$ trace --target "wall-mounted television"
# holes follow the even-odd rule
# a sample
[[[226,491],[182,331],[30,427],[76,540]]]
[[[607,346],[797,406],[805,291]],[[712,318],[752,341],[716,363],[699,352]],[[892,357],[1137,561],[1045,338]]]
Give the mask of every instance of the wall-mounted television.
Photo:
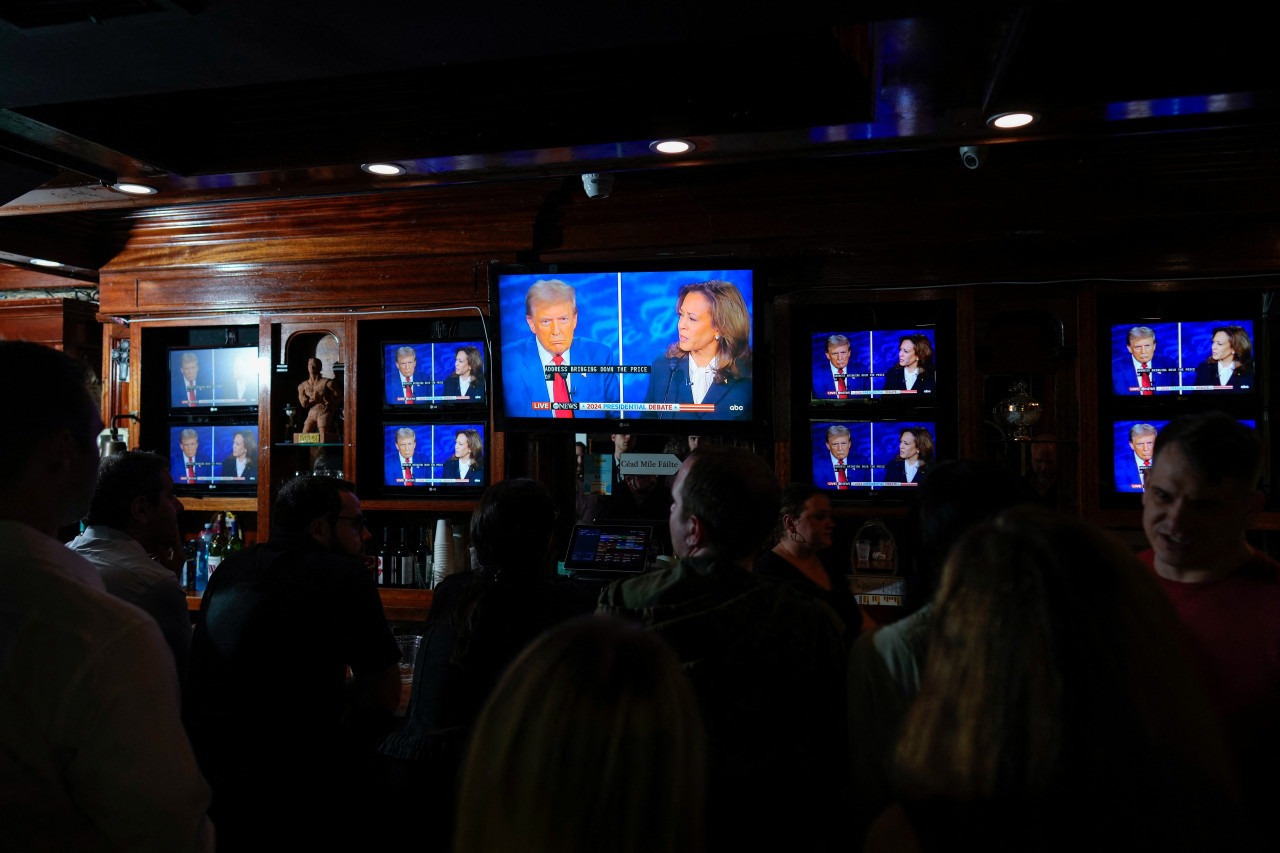
[[[594,272],[561,271],[551,267],[495,268],[493,276],[502,344],[494,377],[499,425],[507,429],[582,431],[573,421],[585,418],[617,420],[616,428],[644,432],[679,432],[683,425],[691,430],[748,428],[758,412],[758,383],[752,363],[755,341],[756,287],[752,269],[613,270]]]
[[[383,485],[389,492],[400,493],[417,491],[436,492],[479,491],[487,482],[487,459],[486,428],[483,423],[424,424],[386,421],[383,425]]]
[[[835,401],[871,397],[903,396],[927,403],[937,388],[935,333],[932,328],[861,330],[841,330],[831,326],[812,333],[810,349],[812,399],[820,401]]]
[[[193,413],[245,411],[259,404],[259,387],[258,347],[252,346],[197,347],[184,346],[168,348],[169,400],[169,411]]]
[[[183,493],[224,492],[256,492],[258,465],[258,427],[256,423],[233,423],[170,425],[169,446],[170,471],[176,487]]]
[[[1176,394],[1249,394],[1257,390],[1256,367],[1260,357],[1253,319],[1238,317],[1225,320],[1182,322],[1137,321],[1110,325],[1111,392],[1118,397],[1149,397]]]
[[[486,348],[482,340],[460,340],[456,341],[395,341],[382,343],[384,398],[384,407],[391,409],[412,406],[416,408],[443,408],[487,403],[486,377],[487,367]]]
[[[818,488],[841,492],[889,491],[913,488],[922,480],[929,467],[937,460],[937,423],[933,421],[909,420],[847,421],[815,420],[810,422],[812,482]]]
[[[1165,420],[1124,419],[1112,421],[1112,454],[1111,479],[1116,493],[1140,493],[1144,491],[1147,477],[1154,453],[1155,442],[1159,432],[1171,421]],[[1256,420],[1241,418],[1240,422],[1256,430]]]

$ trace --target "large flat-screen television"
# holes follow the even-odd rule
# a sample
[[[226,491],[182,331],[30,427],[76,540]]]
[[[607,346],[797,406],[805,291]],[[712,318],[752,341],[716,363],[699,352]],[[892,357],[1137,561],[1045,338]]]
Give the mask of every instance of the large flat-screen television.
[[[752,354],[755,341],[756,286],[752,269],[617,270],[594,272],[572,272],[527,268],[495,268],[493,275],[501,340],[494,380],[499,426],[508,429],[583,431],[580,419],[614,419],[616,428],[644,432],[667,432],[747,429],[759,413]]]
[[[184,493],[193,494],[213,492],[256,492],[258,465],[258,427],[256,423],[194,424],[170,425],[169,446],[170,471],[177,489]]]
[[[429,424],[388,421],[383,424],[383,467],[382,482],[385,489],[398,494],[417,492],[479,492],[487,482],[487,461],[486,428],[484,423]]]
[[[259,403],[258,347],[254,346],[200,347],[182,346],[168,348],[169,408],[171,412],[201,413],[246,411]]]
[[[834,401],[871,397],[903,396],[928,404],[936,390],[938,377],[936,373],[935,352],[936,336],[932,328],[856,330],[842,329],[833,326],[813,332],[810,337],[811,389],[813,401]],[[947,377],[952,375],[947,365]]]
[[[810,422],[812,482],[817,488],[841,492],[910,490],[919,484],[930,466],[937,460],[937,425],[935,421],[905,420],[849,421],[815,420]]]
[[[1257,390],[1256,367],[1261,355],[1254,332],[1255,324],[1251,318],[1238,317],[1223,320],[1162,322],[1150,320],[1110,325],[1111,394],[1121,397],[1150,397],[1174,394],[1251,394]]]
[[[1112,463],[1111,470],[1114,493],[1140,493],[1145,490],[1146,480],[1153,457],[1156,439],[1159,433],[1170,421],[1157,419],[1125,419],[1113,421],[1111,426],[1112,448]],[[1241,418],[1240,422],[1256,430],[1256,420]]]
[[[486,373],[487,367],[486,348],[482,340],[458,340],[454,341],[391,341],[382,343],[383,364],[384,408],[395,409],[402,407],[429,408],[452,408],[478,404],[487,405]]]

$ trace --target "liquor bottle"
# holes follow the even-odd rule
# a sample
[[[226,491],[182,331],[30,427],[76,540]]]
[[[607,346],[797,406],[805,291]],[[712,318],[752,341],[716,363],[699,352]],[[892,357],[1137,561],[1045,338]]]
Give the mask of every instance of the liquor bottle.
[[[220,564],[225,554],[226,540],[226,531],[224,527],[224,515],[219,513],[213,524],[213,537],[209,547],[208,567],[210,577]]]
[[[198,562],[197,558],[199,539],[197,538],[185,540],[183,546],[184,561],[181,580],[184,590],[191,593],[195,592],[197,566]]]
[[[377,554],[377,582],[379,586],[388,586],[391,578],[392,565],[394,561],[394,552],[390,543],[390,527],[383,527],[382,538]]]
[[[197,544],[197,563],[195,585],[195,590],[199,593],[203,592],[207,584],[210,571],[210,552],[214,536],[212,523],[206,523],[198,535]]]
[[[236,521],[234,514],[228,510],[226,516],[229,529],[224,551],[224,557],[232,554],[243,549],[242,531]]]
[[[402,527],[400,531],[400,546],[398,550],[400,572],[399,585],[403,587],[415,587],[417,583],[417,553],[410,541],[410,528]]]
[[[426,589],[432,588],[432,568],[433,564],[432,549],[429,532],[425,526],[418,526],[418,575],[420,580],[419,587]]]

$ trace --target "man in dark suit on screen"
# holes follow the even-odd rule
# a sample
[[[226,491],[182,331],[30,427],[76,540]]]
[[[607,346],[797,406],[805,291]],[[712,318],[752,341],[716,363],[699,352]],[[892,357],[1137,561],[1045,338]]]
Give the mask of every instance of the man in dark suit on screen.
[[[816,357],[813,376],[815,399],[824,400],[848,399],[850,391],[868,390],[868,378],[864,376],[854,377],[846,375],[850,360],[851,346],[849,337],[839,334],[833,334],[826,339],[826,361],[818,364]]]
[[[511,415],[522,417],[614,417],[617,413],[549,408],[553,403],[619,402],[618,377],[616,373],[554,373],[549,380],[545,369],[552,367],[617,365],[616,354],[598,342],[575,337],[578,316],[575,289],[559,280],[541,280],[532,285],[526,295],[526,320],[533,336],[503,347],[503,385],[506,411]],[[548,403],[547,409],[534,409],[533,403]]]
[[[1127,332],[1126,353],[1113,357],[1113,389],[1115,394],[1151,396],[1158,391],[1164,392],[1180,383],[1176,362],[1167,356],[1157,355],[1156,333],[1149,326],[1137,326]]]

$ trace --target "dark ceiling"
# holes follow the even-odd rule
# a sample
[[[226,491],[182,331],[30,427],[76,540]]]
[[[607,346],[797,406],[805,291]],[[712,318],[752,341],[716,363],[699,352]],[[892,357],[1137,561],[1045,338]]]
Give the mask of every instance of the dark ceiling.
[[[880,153],[978,143],[1113,139],[1138,134],[1183,134],[1192,146],[1219,129],[1260,134],[1264,149],[1275,140],[1277,64],[1269,28],[1225,8],[1201,9],[1197,17],[1161,18],[1109,3],[984,3],[936,15],[930,3],[856,4],[794,0],[755,17],[722,0],[672,7],[628,2],[488,5],[430,4],[408,0],[273,2],[264,0],[6,0],[0,3],[0,259],[5,216],[216,200],[350,192],[449,183]],[[1043,121],[1011,134],[986,128],[986,115],[1012,106],[1036,108]],[[676,161],[652,152],[647,143],[667,135],[693,139],[698,150]],[[396,160],[409,174],[384,180],[363,173],[361,162]],[[107,188],[126,178],[151,184],[160,194],[139,200]]]

